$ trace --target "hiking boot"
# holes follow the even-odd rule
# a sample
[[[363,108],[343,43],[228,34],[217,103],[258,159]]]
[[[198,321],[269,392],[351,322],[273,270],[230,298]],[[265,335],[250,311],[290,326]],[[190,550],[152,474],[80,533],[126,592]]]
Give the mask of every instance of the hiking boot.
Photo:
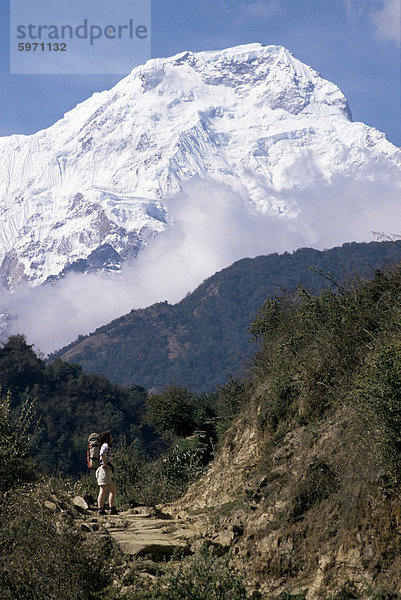
[[[99,510],[98,508],[98,515],[105,515],[107,514],[104,508],[100,508]]]
[[[115,507],[111,507],[113,508],[110,508],[109,513],[109,515],[118,515],[118,512],[116,508]]]

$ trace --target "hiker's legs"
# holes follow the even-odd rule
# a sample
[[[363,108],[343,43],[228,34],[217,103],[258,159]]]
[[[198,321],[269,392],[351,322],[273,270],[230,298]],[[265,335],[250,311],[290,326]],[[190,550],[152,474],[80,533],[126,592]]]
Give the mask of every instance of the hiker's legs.
[[[103,485],[99,486],[99,492],[97,501],[98,507],[98,509],[100,509],[104,508],[104,505],[106,494],[110,486],[106,485]]]
[[[111,508],[115,505],[116,487],[113,483],[109,486],[109,508]]]

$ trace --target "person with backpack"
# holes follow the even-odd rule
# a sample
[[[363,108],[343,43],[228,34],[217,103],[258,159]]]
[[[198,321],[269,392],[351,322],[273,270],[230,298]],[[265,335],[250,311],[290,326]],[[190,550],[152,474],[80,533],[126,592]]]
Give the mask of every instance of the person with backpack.
[[[100,434],[100,440],[101,444],[100,451],[100,465],[96,471],[96,476],[99,487],[99,493],[97,501],[98,509],[98,514],[103,515],[107,514],[104,508],[105,499],[108,491],[109,493],[109,514],[114,515],[118,514],[115,505],[116,487],[113,481],[113,466],[111,462],[111,450],[113,439],[112,433],[110,431],[106,431]]]

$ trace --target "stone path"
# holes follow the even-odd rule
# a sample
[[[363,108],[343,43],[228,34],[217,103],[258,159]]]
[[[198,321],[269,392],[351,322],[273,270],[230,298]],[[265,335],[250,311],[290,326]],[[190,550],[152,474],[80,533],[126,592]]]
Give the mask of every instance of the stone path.
[[[112,537],[120,546],[123,552],[132,558],[148,558],[154,561],[162,561],[171,557],[176,549],[185,553],[189,552],[190,546],[197,534],[188,524],[174,519],[168,515],[164,515],[149,507],[137,507],[121,513],[116,516],[94,517],[89,521],[89,525],[96,523],[106,528]]]

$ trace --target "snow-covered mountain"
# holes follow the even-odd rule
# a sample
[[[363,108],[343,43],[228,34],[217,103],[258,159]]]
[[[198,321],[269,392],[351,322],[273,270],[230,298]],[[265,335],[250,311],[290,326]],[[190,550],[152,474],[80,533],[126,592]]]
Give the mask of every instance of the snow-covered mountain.
[[[180,191],[185,182],[198,178],[227,185],[249,201],[255,211],[296,219],[300,206],[291,200],[291,190],[301,190],[317,182],[328,183],[338,175],[365,181],[382,168],[382,177],[396,187],[401,186],[401,152],[387,140],[384,134],[362,123],[352,122],[347,102],[338,87],[295,58],[283,47],[252,44],[219,51],[194,53],[185,52],[166,59],[153,59],[135,69],[110,90],[95,94],[72,110],[54,125],[31,136],[15,135],[0,139],[0,275],[3,287],[11,289],[24,279],[36,285],[69,270],[118,269],[125,258],[135,256],[141,246],[168,226],[168,200]]]

